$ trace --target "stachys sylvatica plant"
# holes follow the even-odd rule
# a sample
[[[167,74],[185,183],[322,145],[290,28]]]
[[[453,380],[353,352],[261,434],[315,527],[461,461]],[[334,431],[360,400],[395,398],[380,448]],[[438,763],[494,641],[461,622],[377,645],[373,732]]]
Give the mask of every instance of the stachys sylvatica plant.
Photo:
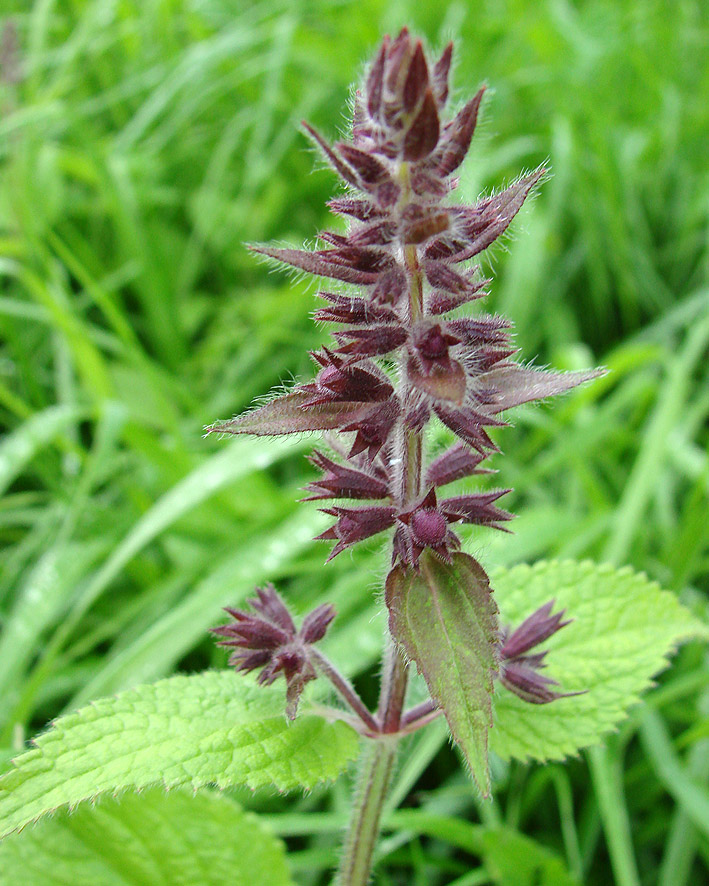
[[[132,689],[57,720],[0,780],[0,823],[6,835],[63,806],[64,812],[0,844],[0,862],[17,882],[26,882],[28,858],[34,871],[57,870],[58,847],[73,839],[67,881],[79,861],[97,882],[112,883],[117,864],[145,873],[144,858],[123,843],[123,827],[142,832],[165,883],[229,883],[238,869],[263,886],[290,882],[281,843],[228,795],[206,787],[308,787],[335,777],[362,753],[350,822],[336,880],[342,886],[368,883],[399,741],[443,715],[482,796],[491,793],[490,751],[505,759],[559,759],[599,742],[662,667],[672,646],[707,630],[670,594],[631,570],[564,560],[488,572],[461,544],[460,526],[471,523],[503,531],[512,516],[498,504],[506,489],[460,492],[461,482],[490,472],[484,465],[510,408],[565,392],[602,374],[601,370],[558,373],[523,364],[514,347],[510,320],[467,307],[485,296],[488,282],[472,261],[502,235],[546,171],[541,167],[470,207],[452,201],[457,172],[470,148],[484,89],[452,113],[448,111],[452,43],[433,64],[405,28],[395,40],[384,39],[361,90],[355,93],[350,139],[331,145],[307,123],[304,129],[346,186],[329,208],[348,220],[347,232],[321,231],[316,251],[259,245],[250,247],[267,258],[330,281],[314,317],[336,326],[331,344],[314,353],[315,377],[239,417],[210,426],[208,432],[270,436],[323,431],[323,444],[310,457],[320,474],[308,487],[306,501],[324,502],[332,523],[318,538],[332,543],[329,559],[380,533],[388,534],[390,559],[380,602],[388,616],[379,705],[370,711],[349,679],[318,647],[336,615],[327,602],[297,620],[273,586],[265,583],[245,608],[229,607],[230,623],[214,628],[238,672],[256,672],[255,679],[227,670],[172,678]],[[449,430],[452,442],[441,454],[429,451],[426,428],[436,421]],[[497,839],[492,829],[474,850],[494,878]],[[414,668],[424,677],[429,698],[407,704],[407,687]],[[333,686],[340,703],[324,708],[321,692],[304,690],[318,679]],[[94,847],[120,842],[120,859],[107,863]],[[198,796],[153,787],[204,787]],[[194,833],[197,837],[175,851],[176,834]],[[114,795],[97,806],[76,805],[105,793]],[[141,796],[115,798],[126,789],[146,789]],[[575,882],[557,858],[562,883]],[[532,843],[520,854],[539,864]],[[134,882],[157,882],[154,870]],[[75,839],[89,829],[91,840]]]
[[[482,565],[462,549],[456,527],[467,522],[502,529],[512,515],[497,505],[507,489],[447,496],[443,490],[456,480],[488,472],[481,466],[489,454],[499,451],[487,429],[505,425],[502,415],[510,408],[569,390],[603,371],[557,373],[529,367],[517,361],[510,321],[484,312],[461,316],[460,307],[484,298],[488,282],[471,261],[503,234],[545,171],[542,166],[495,195],[470,206],[451,203],[458,170],[471,145],[484,88],[446,121],[452,43],[430,69],[423,47],[405,28],[393,42],[385,37],[362,92],[355,93],[351,140],[330,145],[307,123],[304,128],[348,188],[329,208],[350,220],[347,233],[319,232],[323,248],[314,251],[251,245],[252,250],[285,265],[334,281],[334,289],[317,293],[326,304],[315,312],[315,320],[337,324],[333,345],[311,354],[318,368],[314,379],[235,419],[213,425],[209,432],[266,435],[324,431],[328,452],[316,450],[310,459],[322,475],[308,487],[308,500],[350,502],[325,508],[335,523],[318,538],[334,541],[329,560],[358,542],[382,532],[390,532],[392,567],[384,583],[390,635],[378,712],[369,713],[349,683],[315,647],[336,613],[326,604],[309,614],[298,632],[286,606],[272,586],[259,591],[250,612],[229,609],[233,622],[214,631],[235,651],[229,662],[244,672],[260,668],[259,683],[286,678],[288,716],[294,719],[302,687],[319,673],[329,678],[353,713],[355,727],[371,738],[413,732],[442,711],[483,795],[490,790],[487,751],[495,679],[529,703],[546,704],[564,695],[542,671],[545,653],[535,648],[566,624],[561,612],[551,616],[553,601],[544,604],[512,632],[500,626],[494,592]],[[431,701],[406,710],[407,665],[414,661],[429,687]],[[440,420],[458,439],[434,460],[426,450],[426,427]],[[392,741],[378,744],[374,759],[394,757]]]

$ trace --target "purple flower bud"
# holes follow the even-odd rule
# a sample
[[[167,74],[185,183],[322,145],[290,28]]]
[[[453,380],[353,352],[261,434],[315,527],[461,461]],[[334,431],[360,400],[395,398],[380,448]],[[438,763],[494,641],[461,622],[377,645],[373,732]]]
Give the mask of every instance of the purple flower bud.
[[[436,63],[434,67],[432,79],[432,85],[438,105],[442,108],[446,103],[448,95],[448,78],[452,59],[453,49],[453,43],[449,42],[445,48],[441,56]]]
[[[561,611],[552,616],[551,614],[555,601],[551,600],[538,609],[530,616],[513,632],[506,637],[499,654],[503,660],[516,658],[526,653],[564,627],[571,623],[571,620],[563,621],[565,610]]]
[[[334,608],[331,604],[322,604],[308,614],[304,619],[302,624],[300,633],[304,642],[311,644],[317,642],[323,638],[330,624],[334,619],[336,614]]]
[[[442,512],[434,508],[422,508],[413,513],[409,524],[412,535],[416,542],[422,546],[436,547],[442,544],[446,537],[448,529],[448,523]]]
[[[444,513],[437,505],[435,490],[431,489],[425,497],[411,510],[397,515],[398,525],[394,540],[393,561],[400,560],[410,566],[416,566],[423,550],[428,547],[445,559],[449,559],[452,551],[460,547],[459,538],[449,529],[449,521]]]

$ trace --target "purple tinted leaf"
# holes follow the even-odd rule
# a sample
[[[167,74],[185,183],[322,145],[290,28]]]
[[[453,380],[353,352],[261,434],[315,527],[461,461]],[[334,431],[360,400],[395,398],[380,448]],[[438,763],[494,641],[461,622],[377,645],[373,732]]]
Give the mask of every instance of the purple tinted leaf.
[[[360,270],[343,262],[343,257],[337,249],[312,252],[305,250],[252,245],[248,247],[253,251],[271,258],[295,268],[319,276],[323,276],[351,283],[363,285],[375,283],[379,277],[376,272]]]
[[[233,419],[216,423],[206,428],[206,433],[249,434],[260,436],[274,436],[313,431],[333,430],[357,420],[364,419],[372,408],[371,404],[360,402],[337,401],[324,403],[312,406],[305,406],[309,399],[307,394],[298,391],[275,398],[268,403]]]
[[[385,599],[389,612],[389,625],[393,638],[415,662],[427,685],[433,699],[443,710],[455,741],[459,744],[483,797],[489,795],[490,781],[487,752],[487,733],[492,724],[492,705],[493,677],[497,669],[497,608],[484,570],[471,556],[455,552],[448,564],[428,551],[423,551],[418,570],[396,565],[387,578]]]
[[[311,126],[306,121],[302,121],[301,125],[320,149],[329,163],[338,174],[348,183],[359,188],[359,182],[356,174],[334,151],[320,134]]]
[[[475,381],[477,386],[484,390],[493,392],[492,397],[488,397],[489,407],[493,412],[498,413],[521,404],[541,399],[568,391],[577,386],[605,374],[606,370],[602,369],[568,372],[556,372],[521,366],[515,364],[494,369],[479,376]]]

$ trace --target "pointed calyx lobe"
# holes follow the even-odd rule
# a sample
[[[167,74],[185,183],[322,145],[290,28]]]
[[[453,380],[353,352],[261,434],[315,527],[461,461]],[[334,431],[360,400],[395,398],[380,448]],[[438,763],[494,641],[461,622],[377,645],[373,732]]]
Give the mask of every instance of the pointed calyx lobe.
[[[267,435],[328,431],[335,454],[316,453],[312,460],[324,475],[308,487],[309,499],[353,499],[358,505],[334,505],[326,510],[336,521],[320,538],[334,541],[332,557],[357,542],[387,529],[393,532],[395,561],[415,566],[424,550],[431,550],[448,564],[460,544],[454,528],[461,523],[479,523],[502,529],[510,515],[495,504],[502,491],[441,498],[438,487],[482,471],[477,465],[497,449],[488,431],[505,423],[499,414],[514,406],[563,392],[594,377],[598,372],[554,373],[515,363],[511,324],[503,318],[480,312],[456,317],[454,312],[485,296],[486,282],[469,262],[501,236],[545,172],[542,168],[519,178],[507,188],[471,206],[453,204],[448,197],[458,182],[453,176],[468,152],[478,119],[484,88],[452,114],[446,111],[453,46],[449,44],[437,60],[429,61],[422,45],[404,28],[396,39],[384,38],[362,89],[355,96],[350,140],[331,144],[307,123],[303,127],[324,159],[345,183],[346,192],[329,203],[332,211],[348,220],[348,232],[322,231],[317,250],[252,245],[261,256],[328,281],[315,319],[336,325],[333,346],[314,353],[315,378],[239,417],[210,426],[208,432]],[[420,436],[434,415],[461,440],[426,468],[424,453],[414,481],[404,482],[401,455],[411,434]]]

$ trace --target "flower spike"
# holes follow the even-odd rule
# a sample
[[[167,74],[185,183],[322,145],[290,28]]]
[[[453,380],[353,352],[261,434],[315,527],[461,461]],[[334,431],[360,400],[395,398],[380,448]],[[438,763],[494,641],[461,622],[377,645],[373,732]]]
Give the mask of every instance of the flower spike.
[[[499,631],[496,608],[484,569],[460,549],[459,526],[472,524],[504,531],[513,515],[498,505],[506,489],[457,490],[443,497],[441,487],[492,472],[484,467],[485,458],[500,451],[494,437],[508,409],[568,391],[602,374],[601,370],[561,373],[523,364],[517,354],[511,321],[467,307],[485,297],[489,283],[473,260],[506,234],[515,216],[545,178],[543,165],[469,206],[449,199],[458,184],[457,173],[470,148],[480,114],[485,86],[453,113],[447,109],[454,44],[448,44],[437,59],[429,58],[422,42],[404,27],[395,38],[384,37],[362,86],[353,96],[350,136],[332,143],[306,122],[303,130],[344,185],[344,192],[328,202],[331,210],[346,221],[345,229],[319,231],[315,250],[259,244],[249,247],[264,259],[326,281],[314,319],[334,326],[329,344],[312,353],[315,375],[242,416],[210,426],[208,432],[266,435],[324,432],[332,453],[318,449],[310,457],[320,476],[307,485],[305,500],[329,502],[324,510],[334,521],[318,538],[333,542],[328,559],[380,533],[389,534],[393,566],[387,580],[390,627],[397,644],[406,635],[407,587],[440,591],[439,582],[473,600],[480,680],[492,691],[493,676],[525,700],[542,705],[563,695],[542,672],[546,655],[535,648],[568,623],[547,604],[514,631]],[[302,687],[315,676],[314,662],[332,677],[332,666],[309,646],[321,638],[333,615],[326,606],[309,615],[299,630],[271,587],[259,591],[251,613],[229,610],[236,623],[216,630],[226,645],[237,647],[231,661],[239,670],[261,669],[259,682],[271,682],[282,674],[288,685],[289,716],[294,715]],[[397,729],[397,723],[370,715],[347,682],[337,676],[336,687],[369,733]],[[458,440],[436,458],[428,458],[425,429],[431,421],[442,423]],[[469,762],[485,792],[487,765],[471,757]],[[432,667],[412,644],[406,650],[424,672]],[[480,723],[477,735],[485,740],[487,725]],[[490,704],[478,708],[492,718]]]

